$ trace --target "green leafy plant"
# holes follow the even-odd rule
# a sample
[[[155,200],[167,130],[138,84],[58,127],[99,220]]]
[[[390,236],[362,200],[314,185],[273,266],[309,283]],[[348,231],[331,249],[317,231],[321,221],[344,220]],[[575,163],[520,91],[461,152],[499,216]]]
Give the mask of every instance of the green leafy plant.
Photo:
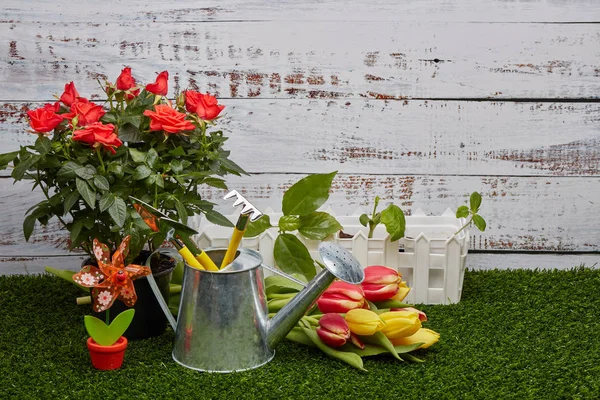
[[[203,199],[197,191],[203,185],[226,188],[223,176],[245,174],[244,170],[229,159],[229,152],[223,146],[227,139],[221,130],[213,128],[223,107],[213,96],[188,90],[177,96],[174,105],[166,96],[168,89],[168,72],[162,71],[155,82],[142,87],[136,83],[129,68],[124,68],[115,84],[106,81],[102,86],[107,98],[103,107],[80,96],[72,82],[67,84],[58,102],[28,112],[29,122],[36,139],[34,143],[9,153],[0,154],[0,169],[11,167],[14,181],[28,180],[45,198],[27,211],[22,225],[25,237],[28,241],[37,222],[45,225],[54,218],[70,233],[70,249],[80,248],[92,256],[92,239],[97,238],[114,250],[125,236],[131,235],[131,257],[135,257],[144,246],[154,251],[164,240],[164,232],[152,232],[133,208],[129,196],[137,197],[164,211],[171,217],[185,223],[189,217],[203,212],[212,223],[231,224],[213,208],[213,204]]]
[[[486,227],[486,222],[483,217],[479,215],[479,211],[482,201],[481,195],[477,192],[473,192],[470,196],[469,206],[463,205],[458,207],[456,214],[456,218],[469,218],[466,222],[458,231],[452,235],[455,236],[468,227],[473,223],[481,232],[485,231]]]
[[[377,213],[377,209],[380,199],[377,195],[374,201],[374,205],[372,214],[370,217],[366,214],[362,214],[359,218],[359,222],[364,226],[369,228],[368,238],[372,238],[375,229],[378,224],[382,223],[386,226],[386,230],[390,235],[390,241],[396,241],[403,237],[405,232],[406,222],[403,211],[397,206],[393,204],[389,204],[388,207]]]
[[[312,174],[300,180],[290,187],[284,194],[282,202],[283,215],[278,222],[279,233],[274,245],[274,258],[280,268],[290,274],[300,274],[310,281],[316,274],[315,265],[317,261],[313,260],[306,246],[291,232],[297,231],[305,238],[315,240],[323,240],[341,229],[340,223],[329,213],[317,210],[328,200],[333,179],[338,172],[334,171],[328,174]],[[249,237],[257,236],[273,226],[268,215],[264,215],[256,221],[249,224],[244,236]]]

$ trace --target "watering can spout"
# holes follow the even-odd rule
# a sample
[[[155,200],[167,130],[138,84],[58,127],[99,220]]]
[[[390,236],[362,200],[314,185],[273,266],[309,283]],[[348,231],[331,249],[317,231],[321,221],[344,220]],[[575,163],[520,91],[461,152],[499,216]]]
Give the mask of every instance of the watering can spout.
[[[356,259],[340,245],[329,242],[322,242],[319,247],[319,251],[325,267],[312,281],[287,304],[280,310],[275,315],[269,322],[267,333],[267,344],[270,349],[274,349],[285,337],[302,317],[315,301],[327,288],[333,281],[336,278],[351,284],[358,284],[362,282],[364,278],[364,273],[360,265]]]

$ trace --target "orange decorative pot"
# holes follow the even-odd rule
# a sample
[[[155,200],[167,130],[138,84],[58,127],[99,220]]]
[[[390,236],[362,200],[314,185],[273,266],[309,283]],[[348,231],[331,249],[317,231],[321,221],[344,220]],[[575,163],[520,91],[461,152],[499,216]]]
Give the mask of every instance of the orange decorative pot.
[[[93,367],[100,370],[111,370],[120,368],[123,362],[124,356],[128,341],[123,335],[113,345],[107,346],[102,346],[96,343],[92,338],[88,338],[87,343]]]

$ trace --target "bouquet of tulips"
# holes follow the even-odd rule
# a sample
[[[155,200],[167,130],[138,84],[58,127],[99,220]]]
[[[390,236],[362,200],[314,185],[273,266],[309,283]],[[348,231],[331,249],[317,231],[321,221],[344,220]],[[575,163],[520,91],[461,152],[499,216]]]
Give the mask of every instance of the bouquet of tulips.
[[[316,304],[288,335],[287,339],[306,345],[317,347],[329,356],[339,359],[361,370],[365,370],[363,364],[362,357],[389,353],[399,360],[423,362],[423,360],[411,354],[414,350],[428,348],[439,340],[439,333],[421,326],[427,319],[425,313],[402,302],[410,291],[401,275],[393,269],[385,266],[370,266],[364,269],[365,279],[360,285],[354,285],[339,281],[334,281],[319,298]],[[266,279],[266,290],[270,312],[276,312],[291,300],[301,288],[299,284],[289,283],[283,278],[273,276]]]

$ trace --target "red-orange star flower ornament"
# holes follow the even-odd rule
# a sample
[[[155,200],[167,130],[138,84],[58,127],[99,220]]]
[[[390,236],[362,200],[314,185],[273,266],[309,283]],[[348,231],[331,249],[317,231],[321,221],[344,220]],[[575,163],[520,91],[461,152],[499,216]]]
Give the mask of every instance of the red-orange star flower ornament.
[[[113,255],[111,263],[110,256],[110,251],[108,246],[94,239],[93,243],[94,255],[98,262],[99,268],[91,265],[87,265],[82,268],[80,272],[73,275],[73,280],[77,283],[83,286],[92,288],[92,297],[94,301],[93,309],[97,312],[101,312],[106,310],[111,307],[115,300],[119,299],[124,302],[126,306],[132,307],[138,299],[134,287],[133,280],[151,274],[150,268],[133,264],[124,267],[124,260],[127,256],[129,252],[129,248],[130,236],[126,236],[117,250]]]

